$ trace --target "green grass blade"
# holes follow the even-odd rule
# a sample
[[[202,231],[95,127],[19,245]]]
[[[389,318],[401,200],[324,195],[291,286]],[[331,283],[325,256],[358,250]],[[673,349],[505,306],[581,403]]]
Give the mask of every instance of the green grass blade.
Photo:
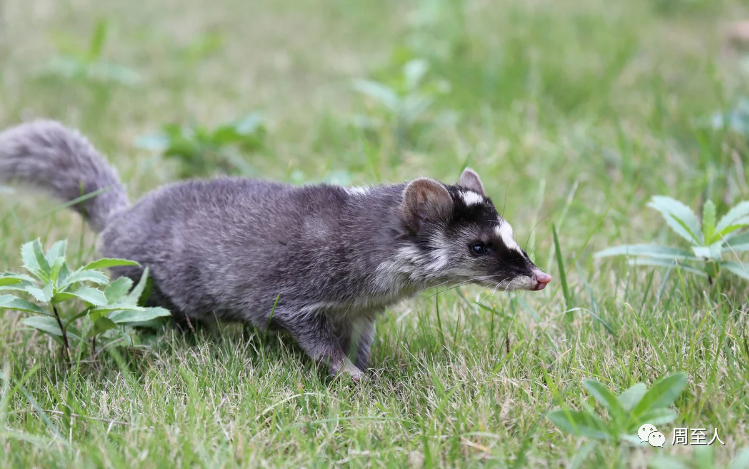
[[[552,224],[553,237],[560,279],[561,284],[565,301],[566,310],[572,309],[572,300],[567,281],[566,271],[565,271],[561,249],[559,242],[555,224]],[[565,315],[567,320],[571,320],[571,312]]]

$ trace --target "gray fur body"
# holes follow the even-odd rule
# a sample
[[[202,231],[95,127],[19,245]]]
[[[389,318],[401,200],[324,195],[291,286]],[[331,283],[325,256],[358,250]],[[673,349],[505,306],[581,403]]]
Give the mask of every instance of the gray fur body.
[[[388,305],[429,286],[471,281],[493,287],[540,289],[548,282],[511,239],[512,231],[484,195],[478,176],[472,172],[460,178],[471,190],[426,179],[362,189],[323,185],[297,187],[285,184],[237,178],[187,181],[158,188],[131,206],[115,172],[83,137],[53,121],[38,121],[0,132],[0,181],[17,180],[45,188],[65,201],[99,190],[105,191],[74,208],[88,217],[100,234],[99,250],[103,256],[136,260],[143,267],[119,268],[113,273],[137,279],[146,265],[154,280],[153,301],[170,309],[175,319],[249,321],[259,326],[287,330],[313,359],[328,364],[331,374],[345,372],[359,380],[369,360],[376,316]],[[472,255],[466,245],[476,250],[474,239],[486,239],[497,256]]]
[[[298,336],[306,334],[335,334],[344,346],[355,332],[361,346],[369,347],[373,338],[375,314],[409,293],[428,286],[429,278],[412,278],[406,265],[400,272],[382,267],[391,259],[394,239],[400,236],[397,215],[394,209],[404,185],[382,186],[372,190],[367,198],[348,194],[343,188],[330,186],[295,187],[279,183],[233,178],[221,178],[207,181],[197,180],[166,186],[147,195],[132,208],[113,215],[101,235],[100,250],[104,256],[132,259],[148,267],[157,287],[157,302],[170,307],[176,317],[182,312],[194,320],[218,319],[244,321],[289,331],[313,358],[322,359],[327,351],[304,345]],[[319,318],[328,318],[330,322],[311,329],[308,323]],[[140,270],[119,270],[122,275],[138,278]],[[357,365],[366,366],[367,353],[362,355]],[[310,337],[310,344],[322,343],[318,337]],[[379,225],[381,229],[371,233],[372,225]],[[368,214],[366,223],[360,219],[362,213]]]

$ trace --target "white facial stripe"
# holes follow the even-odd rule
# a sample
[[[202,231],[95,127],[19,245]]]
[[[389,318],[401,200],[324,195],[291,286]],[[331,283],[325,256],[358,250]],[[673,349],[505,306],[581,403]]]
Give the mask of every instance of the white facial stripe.
[[[461,197],[466,205],[469,206],[483,203],[484,199],[482,196],[475,192],[472,191],[460,192]]]
[[[511,226],[508,222],[504,221],[496,229],[495,227],[495,231],[502,240],[507,247],[507,248],[515,250],[520,252],[521,250],[519,246],[514,239],[513,230]]]
[[[433,259],[426,267],[426,269],[433,272],[437,272],[441,270],[447,266],[449,260],[448,251],[441,249],[437,249],[432,255]]]
[[[426,266],[427,270],[434,271],[439,271],[448,265],[449,259],[449,244],[444,236],[441,232],[437,232],[432,238],[431,242],[433,249],[431,253],[432,261]]]

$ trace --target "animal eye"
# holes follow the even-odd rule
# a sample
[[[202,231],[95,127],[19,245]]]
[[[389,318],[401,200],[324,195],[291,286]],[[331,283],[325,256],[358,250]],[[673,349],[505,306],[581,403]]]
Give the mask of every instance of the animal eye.
[[[481,242],[477,242],[473,243],[469,246],[471,253],[478,256],[478,255],[482,255],[486,253],[487,252],[487,248],[485,244]]]

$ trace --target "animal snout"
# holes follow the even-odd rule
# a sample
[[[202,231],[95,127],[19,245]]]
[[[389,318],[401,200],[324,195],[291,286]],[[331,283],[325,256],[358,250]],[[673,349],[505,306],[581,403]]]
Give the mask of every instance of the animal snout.
[[[544,272],[538,271],[533,274],[533,279],[535,282],[535,286],[534,290],[540,291],[544,289],[548,283],[552,280],[552,276]]]

